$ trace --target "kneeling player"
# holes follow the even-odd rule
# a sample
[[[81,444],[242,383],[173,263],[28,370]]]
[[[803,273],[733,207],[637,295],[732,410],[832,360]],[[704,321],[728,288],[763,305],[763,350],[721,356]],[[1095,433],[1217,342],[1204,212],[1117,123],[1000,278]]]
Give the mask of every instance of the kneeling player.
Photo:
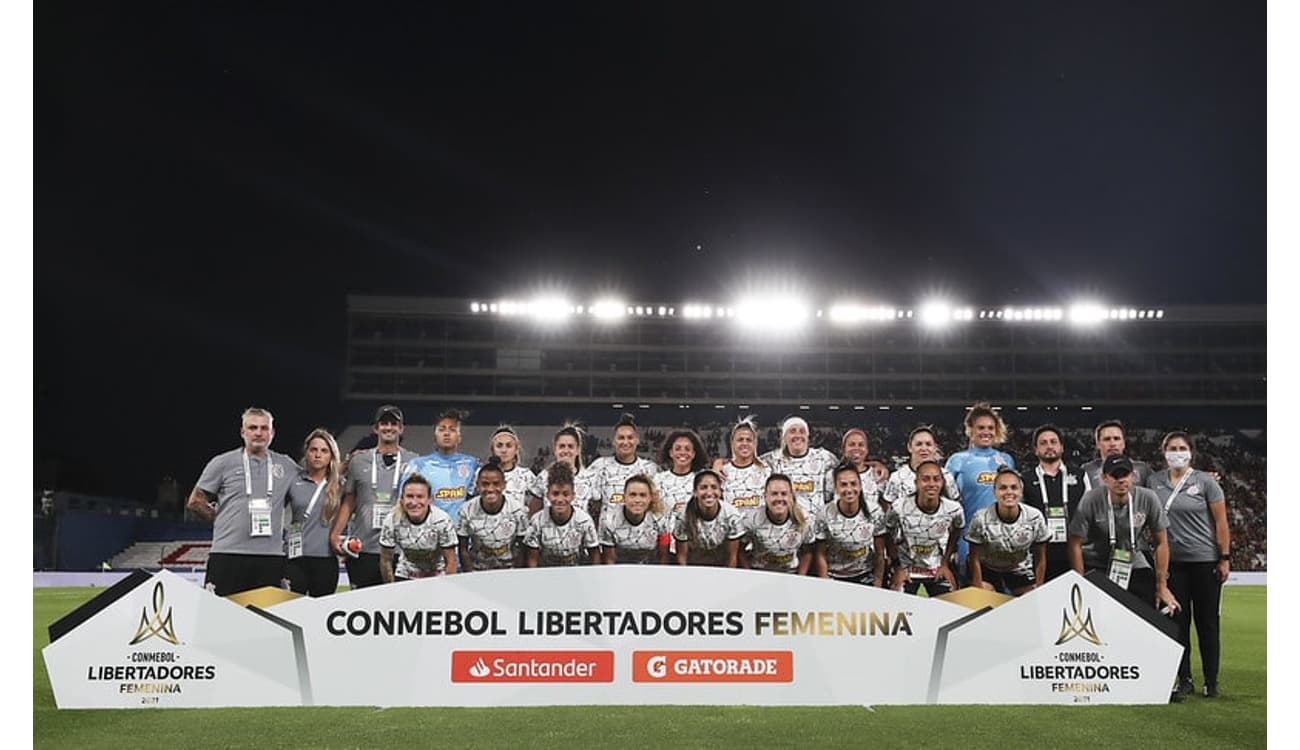
[[[891,583],[893,589],[915,594],[924,586],[929,596],[954,591],[957,584],[953,573],[959,532],[963,525],[964,514],[961,504],[942,496],[945,483],[942,467],[934,460],[924,460],[916,468],[916,493],[901,499],[890,509],[888,525],[898,536],[897,548],[899,563]]]
[[[385,583],[457,573],[456,551],[458,540],[451,520],[447,513],[431,505],[431,486],[421,474],[412,474],[406,478],[398,505],[385,519],[380,532],[381,561],[380,571]],[[398,552],[394,566],[394,550]]]
[[[997,471],[994,483],[995,504],[976,512],[966,533],[970,549],[971,584],[990,590],[1009,592],[1019,597],[1044,582],[1046,568],[1046,543],[1052,538],[1042,513],[1032,506],[1022,504],[1023,483],[1019,474],[1008,466]]]

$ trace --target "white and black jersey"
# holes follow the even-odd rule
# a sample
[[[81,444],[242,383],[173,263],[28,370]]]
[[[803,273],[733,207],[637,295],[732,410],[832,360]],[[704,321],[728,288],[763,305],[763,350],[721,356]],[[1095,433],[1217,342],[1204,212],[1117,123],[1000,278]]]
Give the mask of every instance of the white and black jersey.
[[[668,469],[653,475],[653,480],[657,488],[665,509],[665,514],[669,519],[674,518],[680,514],[692,495],[696,473],[692,472],[682,475],[677,474]]]
[[[975,513],[965,535],[967,543],[981,545],[980,558],[981,566],[995,572],[1012,573],[1030,578],[1034,577],[1032,548],[1034,544],[1045,543],[1052,538],[1042,513],[1035,508],[1022,503],[1015,521],[1007,522],[998,517],[996,505],[988,506]]]
[[[782,524],[773,523],[768,516],[765,507],[760,507],[750,514],[742,544],[748,544],[747,553],[752,569],[794,573],[798,571],[800,550],[814,542],[813,523],[805,522],[801,528],[796,522],[792,512]]]
[[[599,545],[594,522],[585,510],[574,506],[570,518],[562,524],[557,524],[552,518],[549,510],[540,511],[531,517],[524,538],[525,545],[539,551],[539,567],[578,565],[582,550],[596,550]]]
[[[667,517],[646,513],[636,524],[628,520],[623,506],[614,506],[604,516],[598,530],[598,538],[602,547],[610,547],[615,550],[617,563],[653,563],[657,561],[657,549],[660,538],[671,534],[671,523]]]
[[[527,529],[528,516],[526,508],[507,502],[495,513],[490,513],[483,508],[480,499],[476,498],[466,503],[462,508],[457,521],[457,534],[459,539],[465,542],[470,558],[468,562],[473,570],[511,568],[515,566],[516,552]]]
[[[766,480],[772,472],[769,466],[756,459],[748,466],[741,468],[729,463],[725,468],[726,476],[722,484],[722,501],[738,510],[743,514],[747,514],[762,505]]]
[[[839,463],[839,459],[831,452],[821,448],[811,448],[801,457],[790,457],[780,449],[771,451],[760,457],[771,469],[773,473],[780,473],[790,477],[795,495],[807,518],[812,519],[819,508],[833,498],[827,483],[829,472]]]
[[[824,544],[828,575],[835,578],[858,578],[873,571],[875,559],[874,539],[878,536],[885,536],[887,532],[886,526],[876,521],[865,507],[851,516],[844,515],[837,502],[824,504],[816,516],[815,539]]]
[[[582,495],[576,494],[578,488],[575,484],[575,496],[584,506],[598,499],[601,504],[601,518],[614,506],[622,506],[625,483],[631,477],[640,474],[652,479],[660,470],[654,462],[638,457],[625,465],[612,456],[603,456],[598,458],[589,466],[583,469],[580,475],[585,481]]]
[[[693,524],[684,511],[676,517],[673,536],[678,543],[688,542],[688,564],[697,565],[724,565],[728,562],[727,543],[732,540],[737,540],[744,536],[746,528],[743,514],[735,508],[725,503],[720,503],[718,514],[711,519],[696,518]]]
[[[915,496],[908,496],[894,503],[888,515],[890,531],[899,535],[897,548],[900,565],[907,569],[912,579],[934,577],[937,569],[943,565],[949,554],[948,545],[951,531],[964,526],[964,512],[960,503],[941,497],[939,506],[935,511],[927,513],[918,507]]]
[[[379,541],[381,548],[395,549],[398,555],[394,570],[395,577],[408,579],[429,577],[444,574],[446,566],[443,550],[457,548],[458,540],[451,518],[441,509],[431,506],[425,519],[417,525],[397,508],[387,516],[381,529]]]

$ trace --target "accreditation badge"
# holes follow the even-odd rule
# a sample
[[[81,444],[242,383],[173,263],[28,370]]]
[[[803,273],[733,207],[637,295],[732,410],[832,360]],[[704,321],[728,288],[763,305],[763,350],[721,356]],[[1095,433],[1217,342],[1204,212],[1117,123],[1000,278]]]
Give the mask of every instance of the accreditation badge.
[[[1056,507],[1048,506],[1047,521],[1052,543],[1063,543],[1068,541],[1067,528],[1066,511],[1064,507]]]
[[[1117,585],[1127,590],[1131,577],[1132,567],[1132,552],[1128,550],[1114,549],[1108,573],[1108,578]]]
[[[378,530],[382,528],[384,519],[393,509],[393,505],[390,492],[377,492],[375,501],[372,507],[372,528]]]
[[[293,523],[288,530],[286,550],[288,559],[294,559],[302,556],[303,552],[303,539],[301,523]]]
[[[271,512],[268,500],[264,498],[257,498],[248,500],[248,508],[250,519],[250,537],[270,537],[272,528]]]

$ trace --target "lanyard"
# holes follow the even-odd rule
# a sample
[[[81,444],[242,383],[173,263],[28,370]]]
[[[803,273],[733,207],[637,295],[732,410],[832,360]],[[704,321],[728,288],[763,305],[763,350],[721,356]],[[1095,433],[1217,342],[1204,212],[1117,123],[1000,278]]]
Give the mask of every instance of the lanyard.
[[[1040,492],[1045,510],[1049,505],[1048,493],[1046,491],[1045,473],[1040,463],[1035,469],[1039,484]],[[1061,479],[1062,490],[1061,495],[1062,507],[1068,508],[1068,493],[1065,475],[1063,466],[1058,475]]]
[[[252,484],[250,464],[247,451],[242,451],[241,455],[243,463],[246,496],[252,497]],[[273,497],[273,488],[272,459],[268,453],[267,460],[267,499]]]
[[[1164,509],[1167,513],[1176,496],[1190,477],[1193,470],[1189,468],[1187,471],[1175,486],[1165,504]]]
[[[1132,493],[1128,493],[1126,505],[1128,514],[1130,537],[1130,551],[1136,551],[1136,534],[1133,523],[1132,505],[1133,501],[1132,497]],[[1116,549],[1116,535],[1114,521],[1114,510],[1113,505],[1108,509],[1109,537],[1109,542],[1112,549]],[[1109,496],[1107,496],[1107,501],[1109,505]]]
[[[371,483],[372,491],[377,488],[377,473],[378,469],[377,462],[378,449],[372,454]],[[400,473],[400,465],[401,455],[400,448],[396,455],[396,461],[393,468],[393,474],[392,489],[396,490]]]
[[[314,493],[304,514],[303,518],[304,524],[310,516],[318,500],[322,490],[328,479],[322,479],[317,485]]]

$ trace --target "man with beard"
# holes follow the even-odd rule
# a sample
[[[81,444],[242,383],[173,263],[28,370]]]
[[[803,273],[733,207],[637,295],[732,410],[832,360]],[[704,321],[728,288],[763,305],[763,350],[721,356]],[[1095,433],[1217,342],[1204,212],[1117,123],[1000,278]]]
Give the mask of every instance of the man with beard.
[[[1024,474],[1024,503],[1039,510],[1046,520],[1051,537],[1047,545],[1047,561],[1046,580],[1051,580],[1071,568],[1068,550],[1068,522],[1077,510],[1079,501],[1084,491],[1084,482],[1063,461],[1063,443],[1059,428],[1051,424],[1039,426],[1034,432],[1032,442],[1038,463],[1033,469]]]

